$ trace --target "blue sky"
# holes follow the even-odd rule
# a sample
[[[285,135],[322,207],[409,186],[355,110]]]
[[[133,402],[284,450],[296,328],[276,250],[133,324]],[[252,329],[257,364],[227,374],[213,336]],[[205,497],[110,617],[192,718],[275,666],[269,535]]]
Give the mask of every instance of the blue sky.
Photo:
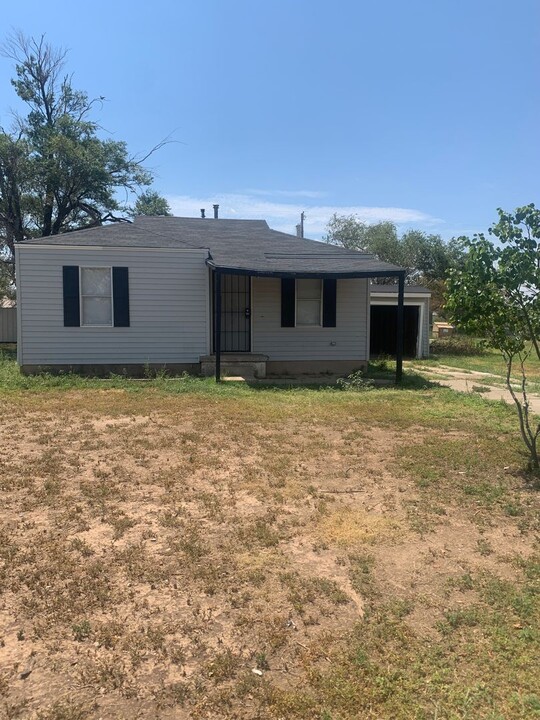
[[[199,208],[221,203],[221,217],[265,217],[274,228],[293,232],[301,210],[307,211],[306,234],[320,238],[331,213],[355,213],[368,222],[392,219],[402,228],[416,227],[448,237],[487,229],[499,205],[507,209],[538,200],[540,93],[540,1],[534,0],[281,0],[155,0],[151,3],[95,0],[90,4],[25,0],[2,9],[2,25],[36,36],[45,33],[52,43],[69,49],[68,64],[75,87],[108,99],[97,117],[112,137],[126,140],[131,151],[143,153],[171,132],[176,140],[150,159],[157,189],[168,198],[176,215],[198,215]],[[11,61],[0,58],[0,124],[9,126],[9,108],[15,106]]]

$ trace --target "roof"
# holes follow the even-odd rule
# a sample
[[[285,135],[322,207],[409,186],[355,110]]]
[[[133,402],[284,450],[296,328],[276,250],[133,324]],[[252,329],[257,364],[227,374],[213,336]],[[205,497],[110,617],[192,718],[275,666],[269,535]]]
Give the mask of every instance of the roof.
[[[132,223],[113,224],[25,241],[23,245],[70,246],[82,247],[101,246],[122,247],[207,249],[209,253],[207,264],[212,267],[224,271],[258,275],[318,275],[347,277],[396,275],[402,272],[402,268],[378,260],[374,255],[350,250],[318,241],[303,238],[273,230],[262,220],[211,219],[170,217],[152,217],[140,216]]]
[[[373,284],[371,287],[371,294],[398,294],[398,284]],[[406,285],[404,286],[405,294],[422,294],[431,295],[431,289],[418,285]]]

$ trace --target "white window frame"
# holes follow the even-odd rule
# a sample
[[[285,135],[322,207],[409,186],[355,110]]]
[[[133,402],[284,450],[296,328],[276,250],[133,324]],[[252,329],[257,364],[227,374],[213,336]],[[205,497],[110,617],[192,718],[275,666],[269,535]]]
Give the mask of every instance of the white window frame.
[[[79,310],[80,314],[80,326],[87,328],[105,328],[114,327],[114,303],[113,280],[113,270],[112,266],[94,265],[86,265],[84,266],[79,266],[79,300],[80,306]],[[110,324],[99,325],[91,324],[84,324],[84,312],[83,297],[104,297],[106,296],[83,295],[82,278],[82,272],[86,269],[94,269],[109,270],[110,274],[110,284],[111,292],[110,296],[111,304],[111,320]]]
[[[322,278],[295,278],[295,327],[304,328],[317,328],[323,326],[323,282]],[[319,301],[319,322],[316,324],[300,324],[297,322],[298,314],[298,282],[303,279],[313,279],[318,281],[320,290]],[[305,299],[309,299],[307,298],[300,298],[300,300]]]

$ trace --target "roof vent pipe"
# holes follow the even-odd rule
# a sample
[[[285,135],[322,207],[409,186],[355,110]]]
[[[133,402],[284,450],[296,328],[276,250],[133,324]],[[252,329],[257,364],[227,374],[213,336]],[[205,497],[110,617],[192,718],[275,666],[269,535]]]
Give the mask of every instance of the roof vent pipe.
[[[214,215],[214,219],[218,219],[219,204],[213,204]]]
[[[203,219],[205,219],[205,209],[203,208],[200,209],[201,217]]]

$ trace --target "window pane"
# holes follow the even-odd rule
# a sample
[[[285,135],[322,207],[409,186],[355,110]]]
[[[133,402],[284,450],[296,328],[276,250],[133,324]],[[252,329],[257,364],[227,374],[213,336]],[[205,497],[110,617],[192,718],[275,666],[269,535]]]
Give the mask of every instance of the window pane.
[[[82,295],[95,295],[99,296],[110,297],[111,293],[111,273],[110,268],[81,268],[81,275]]]
[[[297,304],[297,312],[296,325],[320,325],[320,299],[312,300],[298,299]]]
[[[304,299],[320,300],[321,294],[321,281],[318,279],[299,279],[297,282],[297,298]]]
[[[82,324],[86,326],[97,325],[112,325],[112,305],[110,297],[84,297],[82,300]]]

